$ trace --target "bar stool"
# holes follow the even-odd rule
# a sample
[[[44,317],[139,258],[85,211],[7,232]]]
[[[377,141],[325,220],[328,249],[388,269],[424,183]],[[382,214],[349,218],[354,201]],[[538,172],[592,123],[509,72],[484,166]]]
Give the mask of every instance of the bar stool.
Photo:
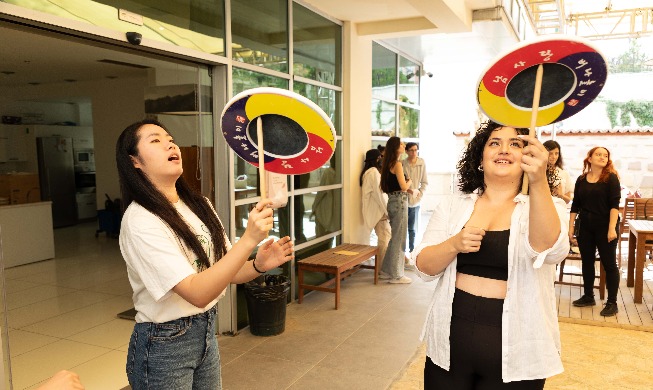
[[[565,272],[564,269],[566,260],[581,260],[580,254],[570,253],[559,265],[559,276],[557,281],[555,281],[556,284],[576,286],[584,287],[582,283],[565,282],[563,279],[564,275],[581,276],[582,278],[582,273],[574,272]],[[599,279],[599,284],[593,287],[599,289],[599,296],[602,301],[605,297],[605,274],[604,269],[600,261],[600,257],[596,256],[594,261],[598,261],[600,265],[600,270],[599,274],[595,277]]]

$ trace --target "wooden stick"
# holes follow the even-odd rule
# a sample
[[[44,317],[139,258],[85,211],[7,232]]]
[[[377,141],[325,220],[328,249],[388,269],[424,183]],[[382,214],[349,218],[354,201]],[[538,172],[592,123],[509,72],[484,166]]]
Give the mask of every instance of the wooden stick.
[[[536,73],[535,85],[534,90],[532,110],[531,121],[529,131],[529,136],[533,138],[536,134],[536,131],[535,131],[540,99],[541,89],[543,74],[543,64],[539,64]],[[528,176],[524,175],[522,186],[522,194],[527,194],[528,190]]]
[[[259,184],[260,194],[261,198],[267,198],[266,187],[266,177],[264,163],[264,150],[263,137],[262,120],[260,115],[257,119],[257,137],[258,141],[257,146],[258,147],[259,171],[260,182]]]

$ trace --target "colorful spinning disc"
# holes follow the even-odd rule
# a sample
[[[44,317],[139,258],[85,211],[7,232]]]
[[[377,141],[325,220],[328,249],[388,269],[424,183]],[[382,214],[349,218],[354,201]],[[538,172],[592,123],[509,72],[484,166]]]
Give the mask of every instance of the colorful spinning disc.
[[[262,121],[264,144],[265,169],[272,172],[284,174],[304,174],[320,168],[329,160],[335,151],[335,130],[331,121],[321,108],[306,98],[293,92],[277,88],[264,87],[247,90],[233,97],[227,104],[222,114],[221,121],[222,132],[229,146],[242,158],[249,163],[258,167],[258,156],[256,118],[261,117]]]
[[[495,122],[508,126],[528,128],[531,122],[534,89],[537,66],[543,63],[543,77],[536,126],[543,126],[563,120],[579,112],[596,98],[605,84],[607,76],[607,64],[603,56],[587,41],[576,38],[555,36],[523,43],[518,47],[500,56],[483,73],[478,83],[477,100],[482,111]]]

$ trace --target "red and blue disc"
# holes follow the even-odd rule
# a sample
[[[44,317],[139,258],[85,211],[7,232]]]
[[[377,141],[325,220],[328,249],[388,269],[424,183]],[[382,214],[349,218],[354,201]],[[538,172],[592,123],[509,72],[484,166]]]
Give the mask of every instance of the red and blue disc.
[[[257,118],[261,116],[264,142],[264,162],[266,170],[282,174],[304,174],[322,167],[331,157],[335,151],[335,130],[332,122],[320,107],[306,98],[293,92],[276,88],[262,87],[243,91],[232,98],[227,104],[221,116],[222,133],[230,147],[243,159],[258,168],[259,162],[258,155]]]
[[[539,65],[543,64],[543,77],[536,126],[543,126],[563,120],[579,112],[593,101],[604,87],[607,76],[607,62],[599,51],[588,42],[575,37],[562,37],[556,36],[523,43],[518,47],[498,57],[483,73],[478,83],[477,100],[482,111],[493,121],[508,126],[530,128],[536,72]]]

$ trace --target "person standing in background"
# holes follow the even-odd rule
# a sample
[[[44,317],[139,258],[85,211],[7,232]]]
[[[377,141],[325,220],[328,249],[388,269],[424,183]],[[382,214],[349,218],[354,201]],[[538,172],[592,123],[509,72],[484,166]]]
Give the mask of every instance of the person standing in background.
[[[360,177],[360,184],[362,188],[362,211],[364,224],[367,230],[367,237],[373,228],[377,238],[377,245],[378,249],[376,261],[379,261],[379,270],[381,269],[383,260],[391,234],[391,229],[388,216],[387,209],[388,196],[382,192],[380,186],[381,152],[377,149],[371,149],[366,152],[363,170]],[[382,275],[382,279],[387,277],[387,275]]]
[[[561,152],[561,148],[559,143],[553,140],[548,140],[542,144],[549,152],[548,164],[555,172],[556,182],[552,189],[552,195],[561,198],[568,204],[573,199],[573,186],[570,175],[563,167],[563,158]]]
[[[616,260],[616,251],[619,240],[618,228],[619,224],[619,206],[621,195],[621,188],[619,178],[610,158],[610,153],[605,147],[594,147],[588,153],[583,162],[583,174],[576,180],[573,202],[571,208],[569,224],[569,239],[572,244],[579,247],[581,258],[584,295],[571,303],[577,307],[592,306],[596,305],[593,291],[595,278],[595,254],[597,250],[606,275],[606,285],[608,293],[606,304],[600,313],[601,316],[613,316],[618,313],[617,298],[620,276]],[[578,232],[574,238],[574,231]]]
[[[400,159],[405,150],[405,145],[399,137],[393,136],[387,141],[381,169],[381,189],[388,194],[387,209],[391,227],[391,237],[382,264],[381,277],[390,279],[388,283],[399,284],[406,284],[411,283],[412,279],[404,275],[404,263],[406,243],[408,211],[408,196],[412,191],[410,187],[411,179],[405,176]]]
[[[408,157],[402,161],[403,169],[411,180],[411,185],[412,193],[409,197],[408,202],[408,245],[410,253],[414,250],[415,236],[418,229],[418,223],[420,207],[420,202],[425,192],[428,185],[428,181],[425,162],[422,158],[418,157],[419,149],[418,144],[413,142],[406,143],[406,150]]]

